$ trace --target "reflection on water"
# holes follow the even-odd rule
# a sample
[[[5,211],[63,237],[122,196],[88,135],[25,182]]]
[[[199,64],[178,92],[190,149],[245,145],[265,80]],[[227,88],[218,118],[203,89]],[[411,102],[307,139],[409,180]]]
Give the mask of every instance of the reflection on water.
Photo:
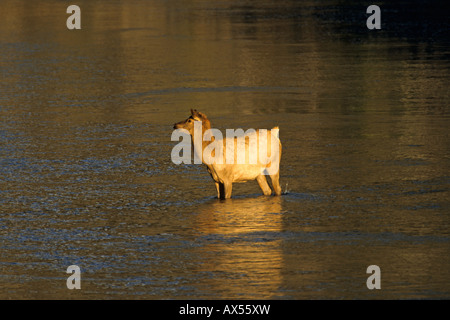
[[[206,252],[215,253],[201,268],[202,272],[223,275],[211,278],[207,283],[224,298],[233,298],[245,296],[260,299],[272,298],[282,282],[280,271],[281,271],[282,258],[280,232],[282,232],[281,197],[257,197],[255,198],[236,198],[229,201],[209,201],[201,206],[194,222],[195,229],[207,243],[202,249]]]
[[[356,2],[312,1],[261,1],[257,3],[188,1],[78,1],[82,14],[82,30],[70,31],[66,29],[66,3],[59,1],[6,0],[2,1],[0,39],[0,268],[0,298],[51,299],[94,298],[152,299],[191,298],[350,298],[448,298],[450,294],[449,173],[450,164],[449,121],[449,22],[444,10],[435,10],[434,2],[411,1],[379,4],[382,11],[382,30],[367,31],[365,8]],[[175,165],[170,161],[172,124],[186,115],[192,106],[207,114],[215,128],[271,128],[278,124],[283,147],[280,182],[289,192],[280,197],[262,197],[256,182],[233,185],[233,200],[215,200],[215,187],[203,165]],[[373,264],[381,266],[383,290],[371,291],[366,288],[366,267]],[[66,289],[67,266],[77,264],[82,270],[82,290],[75,291]]]
[[[281,209],[281,197],[257,197],[255,198],[235,198],[228,201],[212,201],[207,203],[202,207],[203,211],[196,218],[195,224],[198,228],[198,231],[204,233],[217,233],[225,235],[229,235],[245,233],[260,232],[276,232],[281,230],[281,221],[280,217]]]

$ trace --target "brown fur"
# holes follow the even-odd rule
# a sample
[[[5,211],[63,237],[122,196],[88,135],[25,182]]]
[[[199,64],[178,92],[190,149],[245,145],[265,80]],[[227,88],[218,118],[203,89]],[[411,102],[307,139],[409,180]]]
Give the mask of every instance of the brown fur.
[[[271,162],[267,164],[261,163],[258,158],[257,164],[249,164],[249,143],[250,137],[245,137],[245,163],[241,164],[237,164],[237,138],[234,136],[234,164],[226,164],[226,138],[223,139],[223,158],[224,160],[222,164],[213,163],[209,164],[205,162],[205,158],[203,152],[207,146],[215,140],[213,136],[210,141],[202,141],[202,154],[200,155],[203,163],[207,166],[208,171],[215,183],[217,192],[217,197],[223,199],[230,198],[232,191],[232,182],[245,182],[249,180],[256,180],[265,195],[271,195],[272,192],[263,173],[265,169],[270,167],[273,161],[277,169],[275,173],[270,175],[275,195],[281,195],[281,188],[279,182],[279,163],[281,159],[281,143],[276,134],[275,138],[279,145],[279,149],[275,155],[269,154]],[[206,130],[211,129],[211,125],[210,121],[205,114],[191,109],[191,116],[185,120],[179,122],[174,125],[174,129],[184,129],[188,130],[192,138],[194,144],[194,121],[202,121],[202,138]],[[267,134],[267,140],[272,142],[271,136],[272,132],[268,129]],[[256,137],[259,145],[259,139],[260,131],[256,129]],[[278,130],[278,126],[272,129]],[[267,151],[272,150],[268,146]],[[213,150],[212,156],[216,156]]]

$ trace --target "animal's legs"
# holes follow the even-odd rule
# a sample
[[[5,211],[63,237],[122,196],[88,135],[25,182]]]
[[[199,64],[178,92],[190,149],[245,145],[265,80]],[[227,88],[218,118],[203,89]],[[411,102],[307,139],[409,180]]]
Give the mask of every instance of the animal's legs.
[[[272,185],[274,189],[274,191],[277,196],[281,195],[282,191],[282,190],[279,183],[279,171],[276,172],[278,173],[271,175],[270,176],[272,183]]]
[[[217,191],[217,198],[219,198],[220,200],[221,196],[221,190],[220,190],[221,188],[219,183],[217,182],[215,182],[215,186]]]
[[[256,179],[258,183],[264,194],[265,195],[271,195],[272,191],[269,186],[266,179],[265,175],[261,174],[256,178]]]
[[[224,189],[225,199],[231,198],[232,190],[232,182],[227,182],[229,181],[225,182],[224,181],[223,187],[224,185]]]

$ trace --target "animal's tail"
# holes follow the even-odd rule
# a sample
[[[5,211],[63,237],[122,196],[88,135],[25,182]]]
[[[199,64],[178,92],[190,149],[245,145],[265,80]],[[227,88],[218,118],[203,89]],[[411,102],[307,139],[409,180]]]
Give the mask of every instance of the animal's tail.
[[[279,128],[280,127],[276,126],[271,129],[271,133],[274,134],[279,140]]]

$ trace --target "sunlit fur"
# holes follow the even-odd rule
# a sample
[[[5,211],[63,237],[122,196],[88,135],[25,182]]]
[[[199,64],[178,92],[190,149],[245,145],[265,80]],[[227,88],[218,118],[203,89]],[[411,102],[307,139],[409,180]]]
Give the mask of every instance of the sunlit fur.
[[[212,161],[204,161],[208,155],[203,155],[203,150],[211,143],[215,141],[214,137],[209,141],[202,141],[202,146],[201,155],[197,155],[202,158],[202,163],[206,165],[209,173],[214,181],[217,191],[217,197],[221,199],[230,198],[232,193],[232,182],[245,182],[251,180],[256,180],[265,195],[271,195],[272,191],[267,182],[264,172],[268,168],[274,163],[275,170],[270,176],[275,195],[281,195],[281,188],[279,182],[279,166],[281,158],[281,143],[278,137],[278,127],[275,127],[271,130],[267,130],[267,140],[269,143],[267,150],[270,163],[261,163],[258,156],[258,161],[254,164],[249,164],[249,142],[252,137],[249,134],[245,139],[245,163],[241,164],[237,163],[237,146],[237,138],[235,137],[222,139],[223,147],[223,160],[221,165],[215,162],[208,164]],[[211,123],[205,114],[191,109],[191,116],[185,120],[175,124],[173,129],[186,129],[190,134],[192,138],[192,142],[194,145],[194,121],[202,121],[202,138],[206,130],[211,129]],[[234,143],[234,158],[235,160],[233,164],[226,163],[227,141],[229,146]],[[272,154],[270,146],[271,141],[278,142],[279,148]],[[259,141],[260,130],[255,130],[256,140]],[[274,140],[270,136],[275,133]]]

